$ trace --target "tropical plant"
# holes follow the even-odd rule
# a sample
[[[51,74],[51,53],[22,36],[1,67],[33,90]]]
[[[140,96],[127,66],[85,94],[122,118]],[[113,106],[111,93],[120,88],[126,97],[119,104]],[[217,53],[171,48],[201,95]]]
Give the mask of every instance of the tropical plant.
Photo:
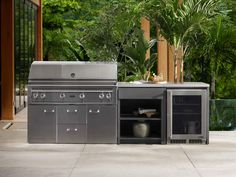
[[[122,55],[120,54],[124,52],[124,47],[129,41],[133,40],[136,31],[135,29],[140,26],[140,21],[142,14],[139,7],[139,3],[134,0],[123,0],[117,1],[113,1],[109,1],[106,6],[101,12],[97,18],[93,25],[90,26],[87,30],[87,34],[83,38],[85,42],[83,43],[88,50],[89,55],[96,60],[109,60],[118,61],[122,60]]]
[[[181,60],[181,67],[180,72],[183,76],[183,57],[187,52],[190,47],[191,49],[190,43],[199,32],[205,32],[205,26],[211,19],[213,17],[219,13],[219,1],[211,0],[185,0],[181,1],[177,0],[152,0],[146,3],[149,10],[149,16],[155,19],[155,22],[160,31],[160,34],[167,40],[169,44],[174,46],[174,75],[175,73],[174,79],[176,83],[177,79],[177,60]],[[178,53],[182,54],[179,57]],[[181,75],[181,80],[183,77]]]
[[[44,0],[43,3],[43,29],[44,27],[43,34],[44,60],[59,59],[61,59],[65,57],[64,53],[66,53],[65,50],[64,46],[65,44],[65,40],[68,36],[65,29],[74,27],[77,23],[77,21],[73,19],[71,14],[71,18],[66,18],[64,17],[80,9],[79,5],[76,1],[72,0]]]
[[[90,58],[87,53],[87,52],[82,44],[77,40],[74,41],[74,44],[72,44],[67,38],[66,42],[67,40],[68,47],[69,49],[72,53],[76,59],[76,60],[81,61],[89,61],[90,59]]]
[[[236,60],[235,62],[236,54],[236,26],[233,25],[232,22],[228,21],[227,17],[219,16],[209,24],[208,28],[204,34],[198,36],[198,41],[188,57],[186,58],[189,64],[190,68],[187,68],[195,75],[192,75],[193,80],[199,80],[198,78],[206,82],[211,83],[211,98],[226,98],[233,97],[236,86],[235,82],[236,78]],[[216,87],[218,91],[218,94],[216,94]]]
[[[124,53],[120,54],[124,57],[124,62],[121,62],[121,70],[123,67],[125,77],[121,80],[127,81],[142,80],[147,81],[150,79],[151,73],[152,75],[151,70],[156,62],[157,61],[157,57],[156,53],[154,53],[149,57],[151,58],[146,58],[146,54],[147,50],[153,47],[156,42],[156,38],[148,42],[144,37],[143,32],[141,29],[135,29],[137,30],[136,35],[136,39],[135,41],[131,41],[129,42],[133,44],[126,44],[128,45],[124,47]]]

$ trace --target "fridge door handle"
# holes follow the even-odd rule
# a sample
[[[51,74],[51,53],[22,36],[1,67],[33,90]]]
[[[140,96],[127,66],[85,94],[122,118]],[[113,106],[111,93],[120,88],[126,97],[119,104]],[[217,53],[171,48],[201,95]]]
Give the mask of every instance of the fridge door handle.
[[[172,124],[172,104],[173,106],[172,100],[173,102],[172,97],[172,92],[171,90],[167,90],[167,122],[168,128],[167,126],[168,131],[167,132],[168,134],[168,138],[172,138],[172,127],[173,129]]]

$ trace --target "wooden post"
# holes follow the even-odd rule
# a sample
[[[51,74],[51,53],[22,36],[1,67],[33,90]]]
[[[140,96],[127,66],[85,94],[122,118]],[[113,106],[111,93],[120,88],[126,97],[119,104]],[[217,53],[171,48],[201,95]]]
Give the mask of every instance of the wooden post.
[[[168,82],[174,82],[174,47],[168,44],[168,65],[167,63],[168,71]]]
[[[168,74],[167,70],[168,70],[167,64],[168,58],[168,46],[167,42],[164,37],[163,37],[158,34],[157,33],[158,39],[158,46],[157,44],[158,52],[158,75],[162,75],[163,77],[163,81],[168,81]]]
[[[41,61],[43,58],[43,49],[42,34],[42,0],[37,1],[39,2],[39,4],[37,14],[37,46],[36,44],[37,48],[36,60]]]
[[[1,60],[2,58],[1,65],[1,69],[2,91],[1,89],[2,95],[1,99],[2,107],[2,114],[1,119],[6,120],[12,120],[14,117],[14,4],[13,0],[1,0]]]
[[[146,17],[142,17],[141,22],[141,29],[143,30],[145,39],[148,41],[150,41],[150,22]],[[149,49],[146,54],[146,59],[150,58],[150,49]]]

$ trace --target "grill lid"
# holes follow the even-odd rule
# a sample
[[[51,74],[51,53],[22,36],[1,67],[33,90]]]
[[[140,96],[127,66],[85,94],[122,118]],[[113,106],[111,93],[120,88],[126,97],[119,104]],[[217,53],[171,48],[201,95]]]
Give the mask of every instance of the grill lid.
[[[117,80],[117,63],[115,62],[83,62],[77,61],[79,62],[65,61],[34,61],[31,66],[29,77],[30,80],[35,79],[54,79],[58,80],[63,79],[96,80]]]

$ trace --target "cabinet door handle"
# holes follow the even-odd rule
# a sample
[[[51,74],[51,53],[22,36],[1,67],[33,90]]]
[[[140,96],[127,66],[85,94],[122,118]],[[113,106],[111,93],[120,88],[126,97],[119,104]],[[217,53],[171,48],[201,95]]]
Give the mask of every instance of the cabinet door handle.
[[[71,111],[67,109],[66,111],[67,113],[71,112]],[[79,111],[77,109],[73,111],[75,112],[75,113]]]
[[[45,108],[43,111],[45,113],[50,112],[49,110],[48,112]],[[53,113],[56,111],[54,109],[52,110],[51,111]]]
[[[97,110],[93,112],[93,110],[91,109],[89,109],[89,113],[93,113],[97,114],[100,113],[100,109],[97,109]]]

